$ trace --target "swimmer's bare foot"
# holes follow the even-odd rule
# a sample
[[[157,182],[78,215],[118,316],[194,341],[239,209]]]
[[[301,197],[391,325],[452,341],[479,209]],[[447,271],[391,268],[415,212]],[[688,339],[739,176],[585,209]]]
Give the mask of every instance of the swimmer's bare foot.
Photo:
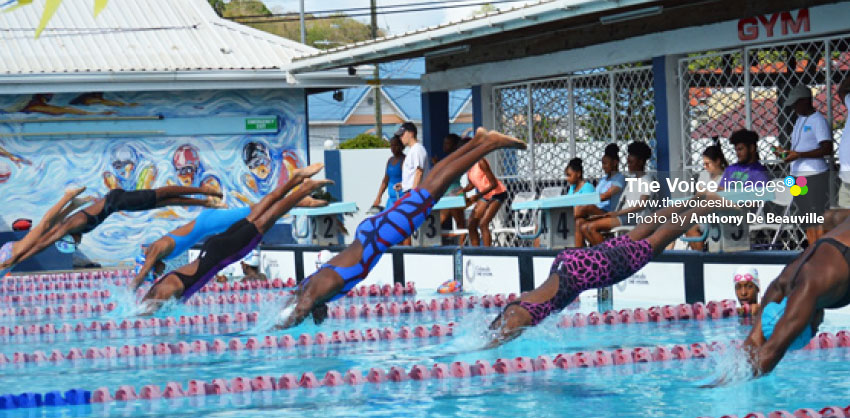
[[[321,207],[326,206],[329,204],[326,200],[316,199],[309,196],[302,199],[296,206],[303,207]]]
[[[503,134],[499,132],[490,130],[487,134],[487,140],[495,142],[499,144],[500,148],[512,148],[519,149],[523,150],[527,148],[527,144],[523,141]]]
[[[293,177],[309,178],[316,174],[324,168],[324,163],[315,163],[308,166],[300,168],[293,170]]]
[[[220,199],[216,198],[210,198],[206,200],[206,202],[205,207],[210,208],[220,209],[224,209],[228,207],[228,206],[225,202]]]
[[[321,179],[317,180],[311,179],[306,179],[300,186],[308,190],[313,191],[330,184],[334,183],[333,181],[326,179]]]
[[[85,191],[86,190],[86,186],[80,186],[82,187],[70,188],[65,190],[65,194],[66,196],[75,197],[79,195]]]
[[[218,198],[222,198],[223,194],[219,188],[213,186],[205,185],[201,187],[202,192],[201,193],[205,195],[214,197]]]

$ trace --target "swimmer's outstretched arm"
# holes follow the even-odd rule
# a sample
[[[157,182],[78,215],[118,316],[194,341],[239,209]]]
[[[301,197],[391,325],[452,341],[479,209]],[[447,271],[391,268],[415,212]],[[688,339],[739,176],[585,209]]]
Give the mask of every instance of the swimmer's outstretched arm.
[[[822,285],[810,280],[803,280],[788,297],[787,306],[784,313],[775,326],[774,331],[770,339],[764,342],[752,356],[753,375],[757,377],[771,372],[782,358],[794,340],[807,326],[811,326],[812,319],[815,313],[818,295],[829,289],[822,289]]]
[[[321,280],[319,275],[328,274],[331,270],[325,269],[316,274],[307,284],[304,288],[299,290],[295,303],[295,307],[291,314],[280,324],[276,326],[276,329],[286,329],[299,325],[309,315],[313,312],[314,322],[321,323],[327,316],[327,307],[324,303],[327,299],[329,295],[335,295],[344,285],[340,279],[339,282],[332,280]]]
[[[144,279],[156,265],[159,262],[171,252],[166,245],[158,245],[162,241],[158,240],[150,245],[145,252],[145,262],[138,274],[134,277],[129,286],[134,291],[140,287],[144,280]]]

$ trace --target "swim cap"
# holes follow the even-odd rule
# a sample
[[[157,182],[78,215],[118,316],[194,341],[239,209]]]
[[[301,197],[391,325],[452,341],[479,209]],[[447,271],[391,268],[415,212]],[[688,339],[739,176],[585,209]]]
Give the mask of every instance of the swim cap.
[[[177,148],[173,156],[172,165],[178,171],[185,168],[192,167],[196,172],[200,164],[200,160],[199,153],[196,147],[188,144],[184,144]]]
[[[255,250],[252,250],[242,261],[247,265],[253,267],[259,267],[260,263],[260,255],[259,251]]]
[[[318,254],[315,263],[318,269],[321,265],[322,265],[326,264],[333,256],[333,254],[328,250],[321,250]]]
[[[756,287],[760,289],[760,283],[757,269],[753,267],[747,266],[740,266],[736,271],[733,277],[733,283],[743,282],[746,281],[750,281],[754,283]]]
[[[244,163],[250,166],[255,166],[259,164],[267,164],[272,160],[268,149],[264,144],[257,142],[250,142],[243,147],[242,159]]]
[[[762,331],[765,339],[769,339],[773,333],[776,324],[783,315],[787,302],[787,297],[780,303],[771,302],[765,305],[762,309],[762,320],[761,318]],[[808,324],[804,329],[790,345],[789,350],[797,350],[806,346],[813,337],[811,326]]]
[[[59,252],[66,254],[70,254],[75,252],[77,247],[76,242],[70,235],[66,235],[59,240],[55,242],[55,246]]]

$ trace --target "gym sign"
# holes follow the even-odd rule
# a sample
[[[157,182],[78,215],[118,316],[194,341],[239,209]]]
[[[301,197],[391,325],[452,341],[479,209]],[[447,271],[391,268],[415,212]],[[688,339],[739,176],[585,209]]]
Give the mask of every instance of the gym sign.
[[[810,32],[810,16],[808,8],[798,10],[795,17],[793,12],[788,11],[740,19],[738,22],[738,38],[742,41],[753,41],[758,39],[764,35],[763,38],[772,38],[776,36],[782,36]]]

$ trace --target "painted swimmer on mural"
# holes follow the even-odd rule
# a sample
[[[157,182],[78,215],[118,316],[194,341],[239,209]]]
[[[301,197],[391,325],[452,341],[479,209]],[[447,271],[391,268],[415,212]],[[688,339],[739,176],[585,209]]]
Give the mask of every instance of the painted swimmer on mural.
[[[110,110],[99,112],[93,112],[80,109],[70,106],[66,106],[51,104],[48,102],[55,96],[52,94],[34,94],[31,98],[19,111],[23,113],[38,113],[50,115],[112,115],[116,112]]]
[[[208,187],[220,191],[222,190],[221,181],[218,176],[207,171],[200,155],[198,148],[193,145],[187,144],[183,144],[176,149],[172,157],[172,166],[174,170],[174,176],[166,180],[168,185],[178,185],[190,187]]]
[[[300,160],[294,151],[285,148],[279,152],[273,152],[266,143],[254,140],[246,143],[242,149],[242,159],[248,171],[241,176],[242,184],[252,196],[248,196],[239,192],[233,193],[236,198],[248,204],[271,191],[276,184],[282,184],[289,180],[291,172],[300,166]]]
[[[103,173],[104,184],[111,190],[119,189],[128,190],[133,190],[150,189],[156,180],[157,172],[155,165],[143,158],[136,148],[127,144],[121,144],[111,150],[111,165],[109,170]]]

